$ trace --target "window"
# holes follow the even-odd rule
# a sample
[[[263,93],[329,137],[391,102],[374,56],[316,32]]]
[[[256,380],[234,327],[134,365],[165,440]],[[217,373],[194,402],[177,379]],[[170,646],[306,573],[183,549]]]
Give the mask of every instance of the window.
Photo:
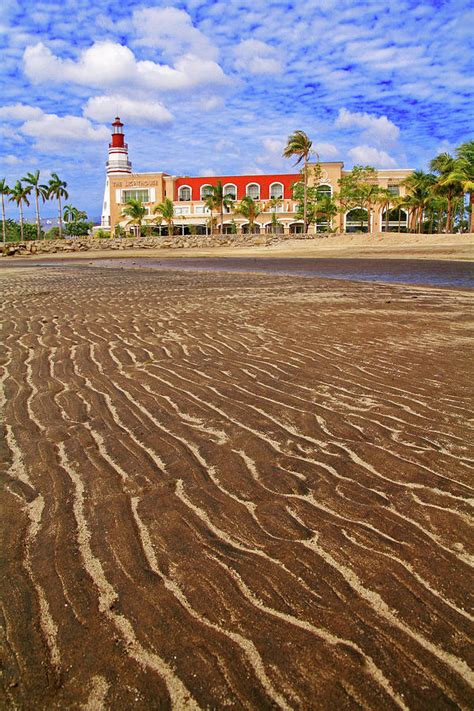
[[[122,190],[122,203],[126,203],[130,200],[137,200],[143,203],[150,202],[149,197],[149,189],[136,189],[132,190]]]
[[[399,186],[397,185],[389,185],[388,187],[388,191],[391,195],[395,196],[399,196],[400,192]]]
[[[237,189],[235,185],[233,184],[225,184],[223,190],[225,196],[229,196],[231,200],[237,200]]]
[[[192,192],[190,187],[186,186],[182,186],[179,188],[178,195],[178,200],[181,201],[190,201],[192,198]]]
[[[331,197],[332,194],[332,190],[331,186],[327,185],[322,185],[318,186],[317,191],[318,195],[324,196]]]
[[[260,187],[257,183],[252,183],[247,185],[246,191],[246,195],[251,198],[255,200],[259,200],[260,198]]]
[[[212,186],[210,185],[203,185],[201,188],[200,192],[201,200],[203,200],[212,193]]]
[[[190,214],[190,207],[188,206],[184,207],[175,207],[174,210],[175,214],[178,215],[186,215]]]
[[[272,183],[270,186],[270,199],[283,199],[283,186],[281,183],[277,182],[278,183]]]

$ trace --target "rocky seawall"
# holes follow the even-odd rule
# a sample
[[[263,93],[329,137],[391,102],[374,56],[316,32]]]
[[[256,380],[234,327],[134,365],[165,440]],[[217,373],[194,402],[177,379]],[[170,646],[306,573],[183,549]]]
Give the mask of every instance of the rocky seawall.
[[[315,235],[262,235],[257,235],[175,236],[171,237],[113,238],[79,238],[64,240],[39,240],[8,243],[2,247],[2,256],[23,256],[29,254],[115,250],[146,249],[167,249],[227,247],[266,246],[279,243],[289,239],[314,239]]]

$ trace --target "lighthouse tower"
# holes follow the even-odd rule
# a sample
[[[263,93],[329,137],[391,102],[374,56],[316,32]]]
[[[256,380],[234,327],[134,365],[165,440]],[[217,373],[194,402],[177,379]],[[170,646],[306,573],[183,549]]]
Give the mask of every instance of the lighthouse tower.
[[[106,179],[103,205],[101,221],[101,227],[110,227],[110,176],[128,174],[132,174],[132,165],[128,158],[128,146],[124,141],[123,124],[117,116],[112,124],[112,133],[111,140],[108,151],[108,159],[106,163]]]

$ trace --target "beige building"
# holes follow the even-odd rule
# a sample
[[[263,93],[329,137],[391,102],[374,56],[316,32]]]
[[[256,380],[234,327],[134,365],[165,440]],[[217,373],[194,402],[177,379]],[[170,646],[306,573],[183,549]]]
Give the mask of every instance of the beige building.
[[[211,228],[211,213],[204,202],[209,189],[220,181],[226,194],[230,195],[237,205],[246,194],[256,200],[261,211],[254,224],[252,232],[276,232],[288,234],[304,232],[303,220],[297,218],[298,203],[293,198],[293,185],[302,179],[299,173],[286,174],[194,177],[170,175],[162,172],[150,173],[133,173],[128,156],[128,145],[124,142],[123,125],[117,117],[113,125],[112,141],[109,145],[109,156],[101,226],[113,230],[118,224],[127,228],[127,219],[123,215],[124,206],[131,198],[140,200],[148,210],[143,224],[153,225],[155,230],[166,234],[166,226],[157,227],[153,207],[167,197],[174,202],[174,230],[183,234],[206,234]],[[307,230],[310,234],[330,229],[337,231],[368,231],[367,210],[355,207],[344,213],[337,213],[328,221],[322,217]],[[348,174],[342,162],[328,162],[319,164],[317,183],[314,176],[315,170],[309,170],[309,184],[320,192],[332,196],[338,190],[340,178]],[[385,230],[406,230],[408,226],[407,211],[395,209],[394,203],[387,206],[374,205],[371,216],[371,230],[375,232]],[[403,193],[402,181],[413,171],[404,169],[378,170],[376,177],[377,184],[389,190],[393,195],[394,200]],[[234,212],[233,208],[226,208],[222,227],[219,214],[213,214],[215,228],[225,233],[248,232],[250,228],[248,220]]]

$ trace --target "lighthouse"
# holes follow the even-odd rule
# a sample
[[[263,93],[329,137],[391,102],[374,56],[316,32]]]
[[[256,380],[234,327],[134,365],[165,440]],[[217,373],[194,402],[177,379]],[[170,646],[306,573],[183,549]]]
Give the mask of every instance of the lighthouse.
[[[110,176],[132,174],[132,165],[128,158],[128,146],[124,139],[123,124],[118,116],[112,124],[112,132],[111,139],[108,150],[108,159],[106,163],[106,178],[101,223],[102,227],[110,227],[110,187],[109,180]]]

